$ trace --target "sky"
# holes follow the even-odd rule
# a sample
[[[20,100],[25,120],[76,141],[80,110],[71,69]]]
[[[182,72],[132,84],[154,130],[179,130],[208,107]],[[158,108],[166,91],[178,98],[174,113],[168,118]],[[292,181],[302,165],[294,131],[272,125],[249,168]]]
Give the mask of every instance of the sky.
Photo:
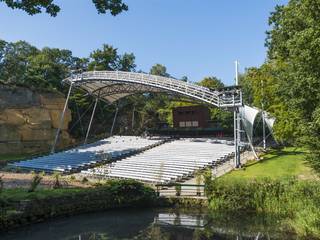
[[[159,63],[165,65],[168,73],[177,78],[187,76],[190,81],[198,81],[207,76],[216,76],[227,85],[233,85],[235,75],[234,64],[235,60],[240,61],[240,71],[243,72],[245,68],[262,65],[266,57],[265,39],[268,28],[268,17],[277,4],[286,4],[287,0],[163,0],[124,0],[129,6],[129,11],[116,16],[98,14],[91,0],[54,0],[62,9],[55,19],[46,14],[30,16],[20,10],[13,10],[0,3],[0,39],[12,42],[20,40],[24,40],[39,48],[46,46],[71,50],[76,57],[88,57],[91,52],[106,43],[118,48],[119,53],[134,53],[136,57],[137,70],[148,72],[153,65]]]

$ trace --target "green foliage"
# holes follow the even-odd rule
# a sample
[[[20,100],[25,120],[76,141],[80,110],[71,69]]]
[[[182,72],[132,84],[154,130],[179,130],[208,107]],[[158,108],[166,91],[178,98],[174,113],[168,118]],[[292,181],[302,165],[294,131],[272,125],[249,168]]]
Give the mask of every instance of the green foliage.
[[[198,85],[209,88],[209,89],[213,89],[220,88],[224,87],[224,85],[218,78],[214,77],[205,77],[204,79],[199,82],[198,81]]]
[[[155,65],[151,67],[150,74],[155,75],[166,77],[170,77],[170,76],[167,72],[167,70],[165,66],[160,64],[155,64]]]
[[[71,69],[92,70],[110,70],[135,71],[135,56],[131,53],[118,54],[118,50],[106,44],[91,53],[90,58],[82,58],[74,57],[71,51],[62,49],[50,48],[46,47],[40,50],[25,42],[21,41],[14,43],[10,43],[0,40],[0,80],[6,84],[23,86],[38,91],[57,91],[66,94],[68,88],[60,83],[64,78],[68,77]],[[94,100],[92,97],[84,96],[84,92],[76,89],[70,98],[69,105],[72,115],[71,132],[74,137],[79,138],[85,135],[85,129],[89,122],[90,116],[88,113],[90,105]],[[95,117],[95,127],[91,129],[94,136],[101,134],[105,137],[107,119],[110,126],[115,110],[115,106],[110,106],[103,102],[99,103]],[[129,113],[124,111],[119,114],[121,118],[124,114],[126,118]],[[144,104],[144,100],[140,101],[139,105]],[[132,107],[133,102],[127,100]],[[81,121],[78,120],[83,115]]]
[[[279,216],[283,219],[282,223],[290,226],[301,236],[308,237],[320,237],[320,232],[318,227],[320,223],[320,212],[316,210],[320,208],[320,186],[318,182],[304,181],[299,181],[294,178],[279,179],[273,180],[269,178],[265,178],[249,180],[239,179],[225,179],[221,178],[206,183],[206,190],[209,201],[209,207],[214,210],[237,212],[241,211],[259,213],[275,214]]]
[[[97,211],[123,207],[144,207],[156,205],[157,196],[153,189],[145,186],[141,183],[133,181],[121,180],[109,180],[106,184],[93,188],[43,189],[33,192],[29,192],[21,188],[9,189],[5,189],[0,196],[0,213],[3,212],[0,216],[0,230],[7,230],[11,227],[16,227],[22,224],[27,224],[33,222],[38,222],[53,217]],[[29,204],[26,209],[18,215],[10,216],[10,212],[19,210],[19,202],[24,201]]]
[[[123,11],[127,11],[128,10],[128,6],[125,4],[124,4],[122,0],[92,0],[96,7],[96,8],[100,14],[105,14],[108,10],[114,17]]]
[[[310,153],[307,158],[313,168],[320,171],[320,149],[318,117],[320,97],[320,84],[319,80],[320,76],[320,54],[319,50],[320,44],[320,17],[319,13],[320,5],[320,0],[290,0],[287,5],[281,6],[277,6],[275,10],[271,15],[269,19],[270,28],[267,34],[266,45],[268,48],[268,59],[260,68],[249,68],[241,78],[241,84],[244,90],[244,99],[248,102],[258,107],[262,107],[272,114],[276,118],[276,122],[274,128],[275,137],[281,142],[297,145],[307,146]]]
[[[99,71],[104,70],[115,70],[128,71],[132,71],[134,70],[136,66],[134,62],[135,62],[135,57],[132,53],[130,54],[126,53],[122,56],[118,54],[118,50],[109,45],[105,44],[102,47],[102,49],[98,49],[94,51],[90,54],[90,58],[92,59],[88,66],[88,70],[92,71],[93,70]]]
[[[176,184],[175,186],[176,196],[180,196],[181,194],[181,192],[182,188],[180,184]]]
[[[62,90],[61,80],[67,77],[69,73],[69,69],[79,64],[80,59],[73,57],[72,52],[68,50],[52,49],[47,47],[40,50],[26,42],[20,41],[13,43],[2,41],[0,45],[0,78],[4,83],[27,86],[27,87],[39,90]]]
[[[43,173],[33,173],[33,177],[31,181],[30,186],[28,190],[28,192],[35,192],[35,191],[41,182],[43,178]]]
[[[72,52],[64,49],[48,48],[38,49],[26,42],[21,41],[13,43],[10,43],[0,40],[0,80],[6,84],[23,86],[38,91],[54,91],[66,94],[69,89],[61,84],[61,80],[69,76],[71,70],[87,70],[92,71],[97,70],[110,70],[135,71],[136,66],[134,53],[129,53],[119,54],[118,49],[105,43],[101,48],[95,50],[91,53],[89,58],[80,58],[73,56]],[[129,96],[117,102],[119,110],[117,121],[114,131],[115,134],[140,134],[148,129],[158,128],[167,124],[172,125],[172,109],[178,106],[186,106],[193,105],[185,99],[177,99],[173,96],[169,96],[163,93],[151,93],[147,94],[140,94]],[[72,116],[72,120],[69,130],[74,138],[82,139],[85,135],[85,130],[89,122],[94,100],[92,96],[85,96],[85,92],[75,88],[69,102],[69,106]],[[111,105],[104,102],[100,101],[95,114],[94,126],[91,130],[90,137],[95,138],[105,137],[111,126],[116,109],[115,104]],[[233,125],[232,113],[220,110],[216,108],[210,108],[211,116],[217,127],[221,127],[228,130]],[[198,84],[213,88],[224,86],[221,81],[214,77],[209,77],[203,80]],[[150,73],[156,75],[170,77],[165,66],[160,64],[156,64],[150,69]],[[134,122],[132,123],[133,115],[134,113]],[[184,81],[188,80],[184,76]]]
[[[125,202],[130,199],[130,201],[134,202],[138,202],[140,198],[143,206],[143,199],[149,201],[155,201],[156,197],[156,194],[154,190],[150,188],[145,186],[143,183],[135,181],[136,180],[111,180],[107,182],[103,186],[102,184],[102,188],[108,189],[113,196],[116,201],[120,203]]]
[[[61,180],[61,176],[59,172],[55,172],[53,175],[53,179],[52,188],[54,189],[58,189],[64,187],[62,186],[66,184],[66,182]]]
[[[55,4],[53,0],[22,0],[24,1],[18,0],[0,0],[0,2],[4,2],[7,6],[13,9],[20,9],[24,11],[30,15],[33,15],[41,13],[44,11],[53,17],[57,16],[61,9],[57,4]],[[99,14],[104,14],[109,11],[113,16],[117,15],[123,11],[128,11],[128,6],[121,1],[123,0],[92,0],[92,1],[96,8]]]

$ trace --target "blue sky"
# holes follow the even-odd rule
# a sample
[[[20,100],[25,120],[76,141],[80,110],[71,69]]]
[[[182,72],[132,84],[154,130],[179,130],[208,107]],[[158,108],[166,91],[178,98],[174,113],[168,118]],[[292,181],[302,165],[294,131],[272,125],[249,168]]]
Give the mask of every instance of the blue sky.
[[[152,65],[160,63],[166,66],[169,73],[175,77],[179,78],[185,75],[192,81],[198,81],[207,76],[216,76],[228,85],[232,85],[234,78],[234,60],[240,60],[240,71],[249,66],[258,66],[264,62],[266,54],[266,50],[264,46],[265,32],[268,28],[268,16],[277,4],[285,4],[288,0],[163,0],[126,0],[129,6],[129,11],[114,17],[110,15],[98,15],[90,0],[55,0],[63,9],[55,19],[45,14],[30,16],[19,10],[11,10],[0,2],[0,38],[7,41],[25,40],[40,48],[45,46],[71,49],[75,56],[84,57],[88,56],[91,51],[102,46],[103,43],[108,43],[119,49],[119,53],[132,52],[136,55],[137,70],[149,71]]]

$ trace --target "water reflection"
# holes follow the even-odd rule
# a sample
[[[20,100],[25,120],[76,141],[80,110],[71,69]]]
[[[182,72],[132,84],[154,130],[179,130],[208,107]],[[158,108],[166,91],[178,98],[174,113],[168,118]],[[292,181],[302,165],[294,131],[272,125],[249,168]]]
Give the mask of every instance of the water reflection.
[[[168,209],[149,210],[132,210],[110,211],[102,213],[88,214],[62,219],[58,219],[45,223],[38,224],[16,230],[1,236],[2,240],[41,240],[89,240],[130,239],[143,240],[147,239],[158,240],[205,240],[209,239],[220,240],[252,240],[287,239],[295,239],[291,236],[286,235],[278,230],[278,225],[274,218],[269,219],[264,217],[250,216],[232,216],[223,214],[210,214],[199,211]]]

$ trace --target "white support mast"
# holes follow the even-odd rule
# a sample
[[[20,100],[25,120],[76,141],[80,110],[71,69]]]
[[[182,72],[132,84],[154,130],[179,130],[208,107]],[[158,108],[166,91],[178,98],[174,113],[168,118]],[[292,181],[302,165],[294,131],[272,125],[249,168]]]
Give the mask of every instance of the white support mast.
[[[86,136],[84,142],[84,144],[87,144],[87,142],[90,132],[92,123],[96,110],[97,104],[99,100],[99,97],[96,97],[94,106],[91,116],[87,131]]]
[[[63,126],[64,118],[66,110],[67,110],[69,98],[72,90],[73,84],[73,82],[71,82],[69,88],[69,89],[65,103],[63,110],[61,114],[59,125],[58,129],[57,130],[54,142],[51,149],[51,150],[52,155],[55,151],[55,149],[59,139],[60,132]]]
[[[241,133],[241,118],[240,113],[238,105],[237,107],[234,107],[234,137],[235,155],[235,168],[240,168],[241,166],[240,155],[240,151]],[[239,61],[235,61],[235,86],[238,86],[239,82],[238,62]]]

